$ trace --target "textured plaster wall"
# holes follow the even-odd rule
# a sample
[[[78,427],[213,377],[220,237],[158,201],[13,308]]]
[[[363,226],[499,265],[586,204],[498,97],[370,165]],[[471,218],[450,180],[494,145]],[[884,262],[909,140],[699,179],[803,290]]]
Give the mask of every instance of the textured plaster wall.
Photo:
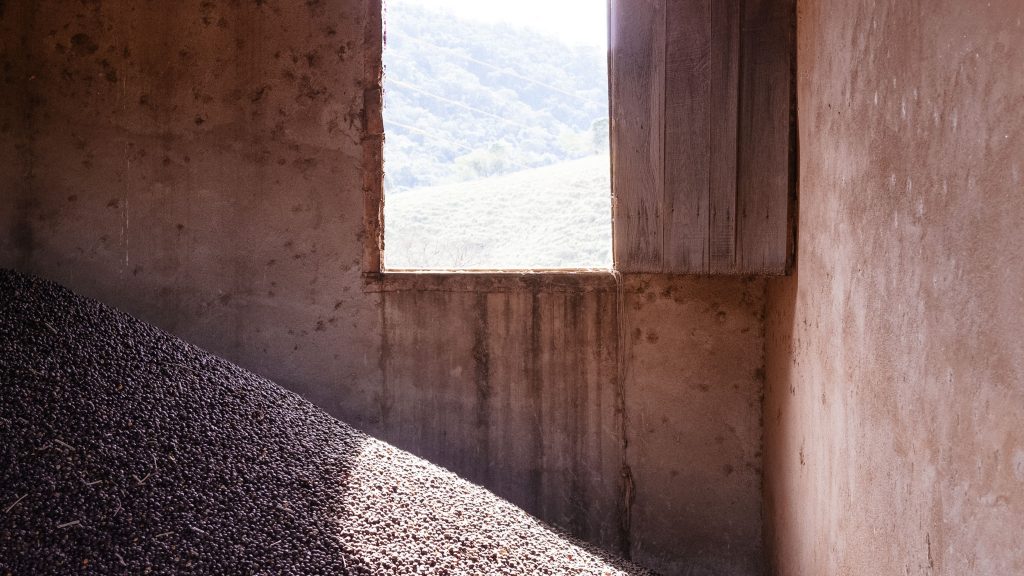
[[[364,2],[337,0],[6,0],[0,8],[0,264],[52,279],[145,319],[290,387],[344,420],[495,490],[532,513],[668,574],[762,574],[760,417],[764,282],[736,279],[611,278],[466,278],[364,279],[360,269],[363,241],[362,147]]]
[[[1024,573],[1024,343],[1020,323],[1024,310],[1024,181],[1024,4],[1017,2],[901,1],[800,2],[798,27],[799,175],[800,197],[798,275],[770,283],[766,343],[765,468],[767,541],[772,566],[778,575],[1006,575]]]

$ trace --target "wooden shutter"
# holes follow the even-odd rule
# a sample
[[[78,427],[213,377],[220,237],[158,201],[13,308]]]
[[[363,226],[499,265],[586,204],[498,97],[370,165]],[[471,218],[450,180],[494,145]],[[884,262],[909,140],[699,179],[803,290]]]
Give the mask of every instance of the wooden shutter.
[[[615,261],[619,271],[686,274],[783,274],[787,269],[789,250],[790,85],[793,0],[611,0],[611,84]]]

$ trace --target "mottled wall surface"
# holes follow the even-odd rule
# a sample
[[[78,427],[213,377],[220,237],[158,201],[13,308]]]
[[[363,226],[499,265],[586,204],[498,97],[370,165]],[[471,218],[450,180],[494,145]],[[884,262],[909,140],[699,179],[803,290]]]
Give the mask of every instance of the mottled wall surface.
[[[648,277],[364,278],[359,267],[363,248],[362,127],[365,5],[361,1],[206,0],[0,1],[0,264],[49,278],[139,316],[299,392],[334,415],[491,488],[534,514],[669,574],[761,574],[760,422],[763,280]]]
[[[379,299],[360,291],[361,206],[355,201],[361,169],[361,37],[353,34],[365,18],[360,4],[336,2],[95,1],[7,2],[3,19],[3,126],[11,122],[20,171],[3,182],[4,202],[0,203],[0,263],[53,279],[126,310],[293,386],[310,378],[324,407],[355,419],[366,412],[361,377],[376,368],[376,356],[351,351],[373,349],[378,341]]]
[[[800,217],[797,277],[770,283],[766,343],[767,380],[765,413],[766,525],[772,563],[779,576],[896,574],[1003,575],[1024,573],[1024,349],[1020,320],[1024,312],[1024,181],[1024,3],[1016,2],[895,1],[799,2]]]
[[[763,280],[739,280],[731,278],[674,278],[643,276],[626,279],[623,297],[623,385],[627,422],[627,458],[635,483],[635,496],[630,517],[633,525],[632,546],[638,558],[648,559],[667,574],[722,575],[760,574],[762,566],[760,520],[761,510],[761,396],[759,383],[763,380]]]

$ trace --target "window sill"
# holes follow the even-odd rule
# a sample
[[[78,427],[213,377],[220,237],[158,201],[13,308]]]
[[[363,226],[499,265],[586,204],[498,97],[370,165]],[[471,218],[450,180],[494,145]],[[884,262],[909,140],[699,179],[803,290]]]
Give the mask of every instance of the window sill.
[[[431,292],[516,292],[577,293],[616,291],[617,273],[610,270],[576,270],[452,271],[398,271],[363,273],[363,292],[395,292],[408,291]]]

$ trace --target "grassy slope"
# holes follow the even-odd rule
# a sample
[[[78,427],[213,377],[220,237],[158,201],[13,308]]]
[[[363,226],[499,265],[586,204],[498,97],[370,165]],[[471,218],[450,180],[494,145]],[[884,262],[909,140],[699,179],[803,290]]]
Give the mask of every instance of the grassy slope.
[[[611,268],[611,211],[609,159],[606,154],[496,177],[458,184],[423,188],[385,196],[385,266],[390,269],[457,269]]]

